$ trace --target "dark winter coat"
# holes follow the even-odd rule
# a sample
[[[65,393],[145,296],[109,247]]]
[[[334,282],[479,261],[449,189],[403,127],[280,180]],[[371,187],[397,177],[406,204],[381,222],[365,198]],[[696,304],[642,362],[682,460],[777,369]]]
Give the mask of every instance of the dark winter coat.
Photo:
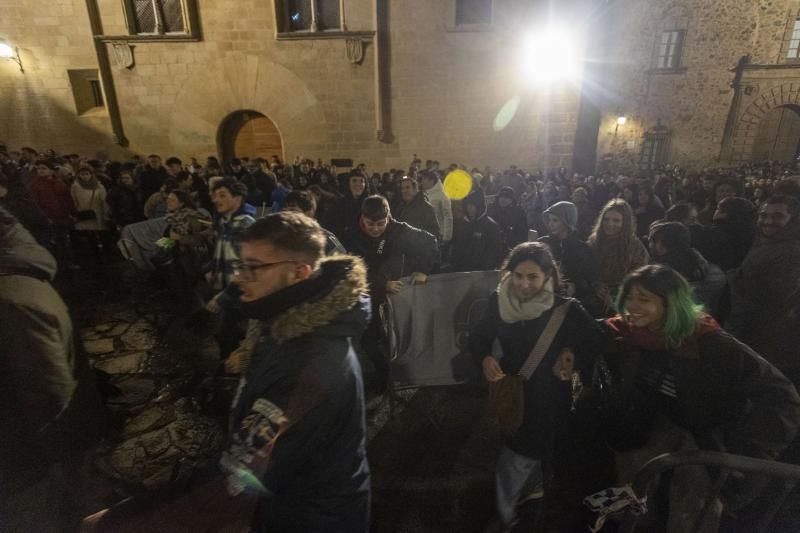
[[[528,229],[527,216],[524,209],[518,205],[517,201],[513,199],[512,204],[506,207],[501,207],[497,202],[490,207],[488,214],[498,225],[502,236],[504,249],[507,251],[513,248],[517,245],[528,240]]]
[[[729,271],[739,267],[751,248],[755,238],[755,225],[751,222],[742,223],[738,221],[723,220],[705,228],[701,242],[697,248],[705,258],[725,271]]]
[[[370,477],[365,448],[366,432],[363,385],[361,371],[353,346],[365,329],[369,316],[369,303],[365,268],[361,260],[343,255],[323,260],[318,275],[252,303],[241,305],[247,318],[262,320],[263,331],[233,406],[231,420],[234,431],[232,443],[220,462],[232,487],[242,487],[241,472],[252,469],[265,489],[254,516],[253,531],[274,533],[291,532],[325,533],[335,531],[365,533],[369,530]],[[256,451],[269,452],[265,461],[256,457]]]
[[[52,462],[66,460],[73,454],[92,444],[99,436],[102,419],[102,408],[94,383],[93,373],[83,352],[77,349],[73,325],[64,302],[50,284],[57,270],[56,261],[44,248],[37,244],[29,232],[16,223],[0,239],[0,493],[35,482]]]
[[[564,240],[559,239],[553,236],[544,236],[538,240],[548,245],[552,252],[553,256],[560,268],[563,282],[575,284],[575,292],[573,296],[579,300],[595,314],[593,298],[595,289],[599,282],[599,266],[591,248],[573,233]]]
[[[521,427],[511,438],[509,445],[513,451],[531,458],[550,459],[556,431],[565,423],[570,411],[571,402],[571,384],[554,377],[553,368],[562,349],[571,347],[576,357],[576,369],[580,372],[584,383],[590,382],[595,354],[604,346],[602,330],[576,300],[555,296],[554,307],[570,301],[570,308],[560,329],[546,355],[530,379],[524,385],[524,419]],[[518,373],[544,329],[552,314],[552,308],[534,320],[506,324],[500,317],[497,291],[489,297],[485,316],[469,334],[469,350],[477,364],[492,353],[492,345],[495,339],[499,340],[503,353],[500,364],[506,375],[514,375]]]
[[[611,328],[608,335],[616,338],[615,351],[605,357],[618,381],[617,390],[621,400],[616,426],[622,431],[647,431],[646,427],[658,414],[668,416],[673,423],[691,431],[702,448],[773,460],[791,443],[800,424],[800,398],[791,382],[774,367],[748,347],[723,330],[711,331],[699,336],[691,346],[679,350],[651,351],[638,349],[624,343]],[[674,377],[675,399],[670,399],[643,386],[642,377],[649,372],[668,373]]]
[[[46,246],[49,242],[49,230],[50,222],[41,209],[34,202],[29,196],[23,187],[13,187],[8,192],[7,196],[0,199],[0,207],[4,208],[16,218],[36,239],[41,244]]]
[[[111,218],[118,227],[123,227],[143,220],[142,211],[140,201],[136,190],[127,188],[123,186],[119,186],[111,189],[108,194],[107,198],[107,202],[111,210]]]
[[[472,193],[465,200],[475,201],[478,206],[478,216],[472,220],[466,217],[454,222],[453,236],[451,250],[451,267],[454,272],[488,271],[498,269],[504,257],[503,239],[500,228],[496,222],[487,215],[485,201],[482,193]],[[474,196],[474,200],[469,199]]]
[[[407,224],[390,219],[388,226],[380,238],[372,238],[359,229],[344,239],[342,243],[349,253],[363,258],[367,266],[370,290],[374,307],[386,301],[385,287],[388,281],[397,280],[414,272],[430,274],[438,263],[438,250],[436,238],[428,232],[413,227]]]
[[[731,282],[731,314],[727,325],[731,332],[763,356],[791,379],[796,385],[800,386],[800,358],[797,353],[800,348],[800,224],[796,220],[774,237],[757,241],[738,270],[733,274]]]
[[[394,219],[400,222],[404,222],[418,229],[424,230],[433,235],[439,240],[441,240],[441,233],[439,225],[436,218],[434,208],[425,198],[424,193],[417,193],[410,203],[405,203],[401,198],[392,209],[392,215]]]
[[[321,221],[323,226],[334,233],[343,242],[347,241],[348,237],[358,231],[361,212],[361,206],[364,200],[369,195],[366,191],[358,198],[354,198],[348,188],[344,196],[337,199],[327,211],[325,218]]]
[[[140,198],[142,202],[146,202],[152,195],[160,191],[161,188],[169,177],[169,175],[163,166],[155,169],[148,165],[142,170],[138,176],[138,180],[140,193]]]

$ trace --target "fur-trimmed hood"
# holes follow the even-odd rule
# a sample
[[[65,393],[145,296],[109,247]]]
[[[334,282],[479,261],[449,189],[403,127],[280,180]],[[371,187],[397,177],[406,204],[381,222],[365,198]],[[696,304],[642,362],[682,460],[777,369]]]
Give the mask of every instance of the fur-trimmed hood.
[[[360,258],[344,255],[338,255],[322,259],[317,273],[309,279],[254,302],[242,303],[242,309],[246,317],[262,321],[265,326],[264,331],[278,344],[324,329],[332,336],[360,336],[369,320],[370,308],[366,267]]]

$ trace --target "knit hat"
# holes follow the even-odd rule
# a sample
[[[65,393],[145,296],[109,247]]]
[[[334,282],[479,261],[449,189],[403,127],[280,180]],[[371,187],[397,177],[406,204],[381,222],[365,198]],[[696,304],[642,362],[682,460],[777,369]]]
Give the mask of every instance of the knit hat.
[[[651,230],[649,238],[650,242],[660,241],[670,254],[681,253],[687,251],[691,246],[691,234],[688,228],[679,222],[668,222],[655,225]]]
[[[505,186],[501,188],[497,194],[498,197],[505,197],[509,198],[513,200],[515,196],[515,194],[513,188],[509,186]]]
[[[471,204],[476,206],[478,214],[478,218],[483,215],[486,211],[486,202],[484,194],[482,190],[478,188],[476,188],[466,196],[463,201],[463,205]]]
[[[572,230],[576,229],[578,218],[578,211],[576,206],[572,202],[564,201],[560,201],[548,208],[543,214],[550,214],[558,218]]]

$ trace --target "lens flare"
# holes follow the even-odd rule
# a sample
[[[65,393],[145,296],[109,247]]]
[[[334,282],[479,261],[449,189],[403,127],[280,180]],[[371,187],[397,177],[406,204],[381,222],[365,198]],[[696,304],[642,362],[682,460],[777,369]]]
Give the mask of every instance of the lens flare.
[[[493,128],[495,132],[499,132],[506,128],[515,116],[518,110],[521,100],[519,96],[514,96],[503,105],[497,114],[494,120]]]

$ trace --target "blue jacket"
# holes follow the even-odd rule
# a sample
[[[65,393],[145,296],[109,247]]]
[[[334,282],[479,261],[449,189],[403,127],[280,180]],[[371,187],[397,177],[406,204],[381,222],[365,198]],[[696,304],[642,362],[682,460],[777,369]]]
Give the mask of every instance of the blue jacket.
[[[263,325],[262,334],[235,399],[231,417],[232,441],[221,461],[231,494],[258,491],[261,495],[252,526],[252,531],[324,533],[331,532],[366,533],[369,527],[370,478],[365,448],[366,430],[363,385],[361,371],[353,346],[366,327],[369,317],[366,271],[362,260],[348,256],[334,256],[323,260],[318,275],[254,302],[242,303],[242,311],[248,318],[260,320]]]

